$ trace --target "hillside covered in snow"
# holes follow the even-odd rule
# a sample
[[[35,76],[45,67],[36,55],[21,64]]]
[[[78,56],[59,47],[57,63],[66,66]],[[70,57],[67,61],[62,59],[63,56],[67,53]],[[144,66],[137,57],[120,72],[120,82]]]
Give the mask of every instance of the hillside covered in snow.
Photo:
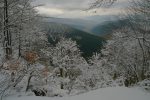
[[[139,89],[135,88],[118,87],[117,87],[113,87],[115,88],[104,88],[97,90],[92,91],[88,93],[82,94],[76,96],[64,97],[56,97],[52,98],[48,97],[38,97],[32,96],[16,97],[10,97],[3,99],[6,100],[149,100],[150,98],[150,94],[143,91]]]

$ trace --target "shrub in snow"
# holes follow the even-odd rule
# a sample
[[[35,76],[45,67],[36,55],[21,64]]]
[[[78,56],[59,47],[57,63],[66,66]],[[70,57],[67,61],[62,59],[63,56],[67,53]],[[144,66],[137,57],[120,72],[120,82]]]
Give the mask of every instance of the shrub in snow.
[[[137,86],[142,88],[150,92],[150,79],[146,79],[142,81],[137,83]]]
[[[114,72],[113,71],[112,65],[111,67],[107,61],[107,59],[104,55],[103,53],[103,55],[99,53],[97,53],[93,55],[89,61],[90,64],[89,65],[87,69],[88,74],[85,79],[85,82],[86,86],[87,86],[92,89],[102,88],[106,87],[110,87],[115,85],[117,84],[114,84],[113,76],[112,76]]]
[[[35,95],[38,96],[46,96],[47,94],[47,90],[43,89],[45,88],[41,88],[37,87],[39,88],[32,88],[32,93],[33,91]]]

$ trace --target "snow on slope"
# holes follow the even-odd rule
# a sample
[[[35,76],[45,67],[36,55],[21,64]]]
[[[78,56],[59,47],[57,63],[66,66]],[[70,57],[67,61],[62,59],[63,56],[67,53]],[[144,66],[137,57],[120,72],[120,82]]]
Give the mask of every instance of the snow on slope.
[[[37,97],[33,96],[17,97],[8,97],[3,100],[150,100],[150,93],[147,93],[140,90],[136,88],[137,89],[132,88],[118,87],[114,88],[105,88],[89,92],[90,93],[87,93],[75,96],[69,97],[61,97],[63,98],[55,97],[54,98],[48,97]]]

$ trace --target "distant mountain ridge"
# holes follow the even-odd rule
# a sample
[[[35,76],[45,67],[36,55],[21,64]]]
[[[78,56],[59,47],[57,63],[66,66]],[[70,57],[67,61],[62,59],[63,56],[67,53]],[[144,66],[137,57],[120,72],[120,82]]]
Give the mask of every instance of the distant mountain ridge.
[[[109,21],[103,22],[103,23],[98,25],[91,30],[95,35],[98,35],[103,36],[109,34],[111,34],[114,30],[121,29],[121,28],[126,26],[127,25],[128,25],[129,20],[127,19],[122,19],[114,21]]]
[[[90,17],[86,17],[85,19],[79,19],[63,18],[58,18],[48,17],[44,19],[45,22],[49,22],[61,24],[69,25],[69,26],[74,28],[88,33],[102,36],[110,33],[115,29],[118,28],[120,28],[119,18],[118,18],[115,16],[88,16]]]

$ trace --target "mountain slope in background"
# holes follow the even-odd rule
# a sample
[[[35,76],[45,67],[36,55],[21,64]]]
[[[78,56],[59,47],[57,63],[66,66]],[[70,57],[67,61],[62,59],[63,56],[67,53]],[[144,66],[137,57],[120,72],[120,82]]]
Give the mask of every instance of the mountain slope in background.
[[[49,35],[49,41],[51,44],[55,44],[57,43],[60,36],[61,35],[76,41],[79,46],[79,47],[85,58],[92,56],[93,53],[96,52],[100,51],[103,44],[104,42],[105,44],[105,40],[111,38],[111,33],[115,30],[120,28],[124,26],[127,20],[126,19],[120,20],[118,20],[114,18],[107,16],[100,17],[98,16],[92,16],[85,19],[74,19],[56,18],[49,18],[49,17],[44,19],[44,23],[46,23],[45,29]],[[103,21],[97,21],[96,23],[96,20],[100,20],[100,19]],[[109,21],[106,21],[107,20]]]
[[[60,36],[65,36],[66,38],[70,38],[75,41],[76,41],[79,46],[80,51],[81,50],[83,57],[87,58],[88,57],[93,56],[91,55],[95,52],[101,51],[100,50],[102,46],[104,42],[105,44],[105,39],[102,38],[98,36],[94,35],[91,34],[77,29],[71,27],[67,25],[55,23],[47,23],[47,30],[49,42],[54,45],[58,42]]]
[[[128,21],[130,20],[127,19],[120,19],[122,20],[110,21],[106,21],[98,25],[91,30],[95,35],[106,36],[104,35],[110,34],[115,30],[120,29],[125,26],[128,25]]]

